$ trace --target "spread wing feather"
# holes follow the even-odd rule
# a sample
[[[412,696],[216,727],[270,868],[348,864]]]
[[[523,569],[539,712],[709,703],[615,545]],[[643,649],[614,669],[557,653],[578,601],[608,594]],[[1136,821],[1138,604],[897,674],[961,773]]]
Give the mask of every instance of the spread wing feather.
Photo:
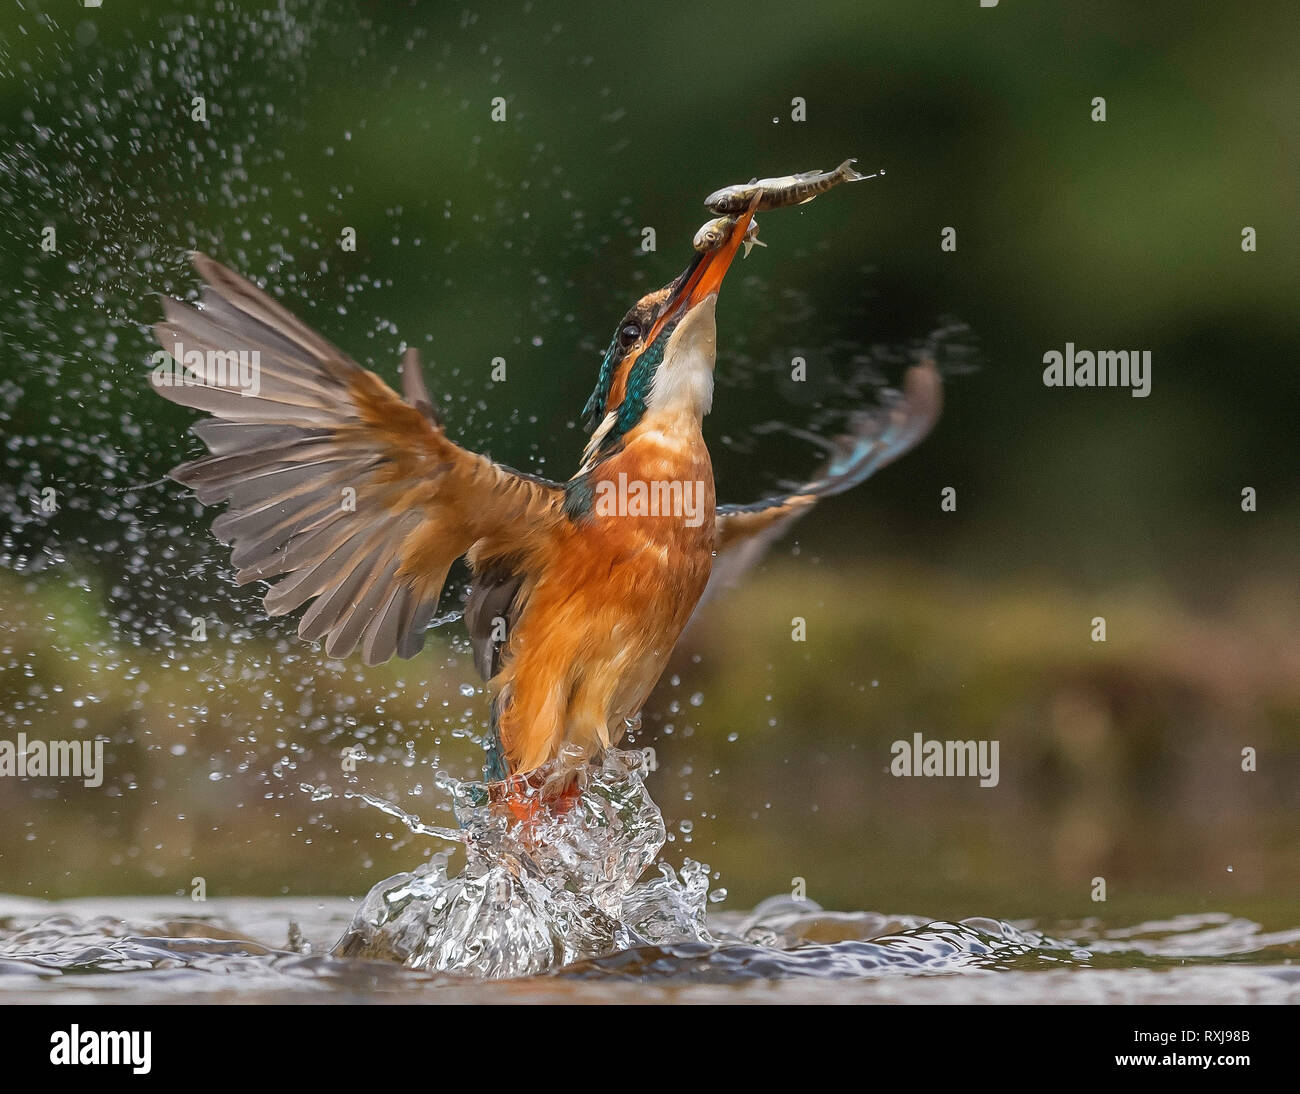
[[[765,550],[820,499],[853,488],[918,444],[931,431],[942,409],[942,384],[934,361],[928,360],[907,370],[902,393],[893,395],[879,406],[854,413],[847,433],[835,439],[831,457],[815,478],[793,493],[771,497],[748,505],[723,505],[717,509],[717,550],[712,573],[703,600],[734,583],[761,558]]]
[[[219,540],[231,546],[237,582],[275,581],[263,600],[270,615],[287,614],[311,602],[298,627],[303,639],[323,639],[328,654],[345,657],[360,645],[367,664],[417,654],[452,562],[469,551],[486,560],[503,553],[517,558],[542,542],[560,517],[561,487],[508,469],[447,439],[413,351],[408,351],[401,371],[405,402],[374,373],[364,370],[248,281],[201,254],[193,262],[205,283],[200,308],[165,298],[163,321],[154,326],[159,342],[183,366],[169,373],[155,372],[153,386],[164,398],[211,414],[193,428],[210,453],[171,472],[206,504],[230,503],[212,527]],[[243,371],[228,366],[240,359],[247,364]]]

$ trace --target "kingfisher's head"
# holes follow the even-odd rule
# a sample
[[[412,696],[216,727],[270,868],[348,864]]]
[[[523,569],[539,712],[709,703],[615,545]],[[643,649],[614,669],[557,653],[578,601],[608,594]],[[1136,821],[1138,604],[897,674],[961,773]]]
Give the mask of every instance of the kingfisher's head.
[[[753,216],[753,208],[740,215],[711,250],[696,254],[687,269],[670,284],[641,298],[624,316],[602,362],[597,385],[584,410],[585,426],[593,435],[587,449],[589,457],[611,450],[648,412],[667,411],[703,416],[710,409],[716,353],[715,303],[721,283],[746,235]]]

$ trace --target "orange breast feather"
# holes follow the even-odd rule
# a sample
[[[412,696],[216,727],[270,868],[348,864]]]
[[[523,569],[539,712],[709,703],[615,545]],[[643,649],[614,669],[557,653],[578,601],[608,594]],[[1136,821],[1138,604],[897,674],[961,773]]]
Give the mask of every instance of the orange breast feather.
[[[499,721],[502,741],[511,771],[529,771],[554,756],[568,743],[587,753],[617,743],[627,720],[636,714],[657,681],[708,580],[714,545],[715,497],[710,459],[698,432],[684,440],[643,428],[615,455],[600,465],[593,477],[597,484],[678,483],[691,490],[691,512],[639,513],[634,503],[621,512],[598,506],[554,537],[551,559],[529,588],[527,606],[511,637],[503,669],[493,684],[509,696]]]

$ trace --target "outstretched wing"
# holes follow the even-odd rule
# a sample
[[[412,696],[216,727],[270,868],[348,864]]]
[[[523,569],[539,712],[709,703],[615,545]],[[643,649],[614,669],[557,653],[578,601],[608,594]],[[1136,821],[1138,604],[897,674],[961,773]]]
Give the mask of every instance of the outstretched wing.
[[[481,556],[527,552],[558,520],[563,494],[559,485],[512,471],[450,442],[432,405],[413,350],[403,362],[404,401],[374,373],[364,370],[248,281],[201,254],[192,259],[205,284],[199,309],[164,298],[165,319],[153,328],[161,345],[178,363],[177,369],[153,371],[153,388],[170,400],[211,414],[193,427],[211,454],[176,468],[171,477],[193,488],[202,503],[231,503],[212,527],[220,542],[232,545],[237,582],[276,581],[263,600],[269,615],[287,614],[314,600],[297,629],[304,640],[324,639],[328,654],[345,657],[360,645],[368,664],[417,654],[452,562],[472,549]]]
[[[733,584],[759,560],[768,547],[821,498],[837,494],[856,486],[915,446],[930,432],[942,408],[942,382],[932,359],[908,369],[902,391],[876,407],[853,414],[848,432],[833,441],[833,454],[816,478],[794,493],[772,497],[747,505],[719,505],[716,524],[717,546],[713,569],[704,599]]]

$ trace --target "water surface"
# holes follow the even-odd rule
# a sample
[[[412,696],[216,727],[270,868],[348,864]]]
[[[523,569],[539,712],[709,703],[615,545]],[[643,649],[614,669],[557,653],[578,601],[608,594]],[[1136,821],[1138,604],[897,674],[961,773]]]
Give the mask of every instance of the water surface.
[[[750,914],[718,913],[709,918],[718,943],[638,947],[526,978],[486,981],[406,968],[393,962],[329,956],[359,907],[357,900],[286,898],[210,900],[205,905],[174,897],[98,898],[55,902],[0,896],[0,1003],[333,1002],[553,1002],[1130,1003],[1300,1003],[1300,928],[1267,932],[1251,921],[1222,914],[1189,915],[1110,929],[1096,923],[1052,927],[977,918],[956,922],[928,922],[922,916],[827,912],[777,897]]]

